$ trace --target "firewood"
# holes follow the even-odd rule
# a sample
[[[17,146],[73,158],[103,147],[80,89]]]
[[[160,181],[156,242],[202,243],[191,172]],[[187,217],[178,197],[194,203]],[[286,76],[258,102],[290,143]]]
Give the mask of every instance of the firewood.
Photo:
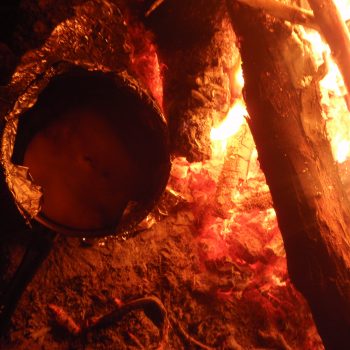
[[[232,97],[235,93],[233,85],[233,70],[239,57],[237,48],[231,44],[235,39],[228,17],[222,2],[214,0],[192,0],[190,1],[164,1],[160,7],[147,18],[147,23],[154,32],[160,56],[167,69],[164,69],[164,110],[169,119],[169,129],[173,154],[186,157],[190,161],[200,161],[211,158],[210,133],[212,126],[217,124],[225,118],[232,102]]]
[[[246,196],[242,199],[239,199],[238,204],[237,202],[238,207],[245,211],[249,211],[253,209],[266,210],[270,208],[273,206],[270,192],[266,191],[268,192],[263,192],[253,193]]]
[[[312,58],[297,27],[293,27],[247,6],[227,1],[235,31],[240,38],[240,50],[242,57],[242,65],[245,81],[244,94],[250,118],[249,125],[258,151],[260,164],[270,189],[287,256],[288,271],[292,282],[308,301],[319,333],[327,349],[341,349],[346,344],[350,344],[350,242],[349,238],[350,204],[340,179],[336,164],[333,158],[329,141],[325,132],[325,122],[320,104],[320,94],[317,73],[309,63]],[[347,36],[343,32],[335,46],[338,49],[346,47],[344,52],[339,52],[341,64],[348,53]],[[322,17],[325,23],[339,23],[339,19],[332,17],[333,11],[315,15]],[[338,28],[329,28],[331,39],[336,39],[335,32],[340,33]],[[294,53],[299,51],[304,53],[298,56]],[[312,78],[306,81],[305,76]]]
[[[312,11],[282,3],[278,1],[272,0],[238,0],[238,1],[251,7],[256,8],[262,10],[268,14],[281,19],[286,20],[294,24],[300,24],[313,29],[320,30],[319,26],[316,22]]]

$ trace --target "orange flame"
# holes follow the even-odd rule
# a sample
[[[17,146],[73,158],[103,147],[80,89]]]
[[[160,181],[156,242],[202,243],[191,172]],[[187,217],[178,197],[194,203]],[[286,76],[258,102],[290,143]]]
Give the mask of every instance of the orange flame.
[[[238,97],[233,104],[228,112],[226,117],[217,127],[213,127],[210,134],[211,143],[212,151],[212,157],[217,159],[225,157],[228,140],[232,137],[238,132],[240,128],[245,122],[245,118],[248,114],[245,104],[242,97],[242,90],[244,85],[244,81],[242,68],[240,62],[233,73],[233,88]]]
[[[344,162],[350,158],[350,115],[344,97],[347,92],[342,76],[336,64],[331,57],[331,52],[329,47],[323,40],[318,32],[311,30],[306,30],[303,37],[310,42],[313,53],[313,57],[317,66],[322,64],[326,64],[328,71],[326,75],[320,82],[321,96],[321,102],[325,118],[327,121],[327,132],[331,143],[334,159],[340,163]],[[212,143],[212,152],[214,158],[221,158],[225,156],[228,139],[237,133],[248,115],[243,99],[239,98],[233,105],[229,111],[225,119],[219,126],[212,128],[210,136]],[[241,92],[244,82],[241,66],[234,74],[234,84]],[[338,1],[337,5],[340,9],[344,18],[350,18],[350,4],[344,2]]]
[[[318,66],[324,63],[327,65],[328,71],[326,75],[320,82],[321,96],[322,94],[321,102],[324,114],[327,121],[327,132],[330,139],[334,158],[337,162],[341,163],[347,160],[350,156],[350,115],[344,97],[347,93],[347,91],[342,76],[336,64],[331,57],[331,52],[329,47],[322,39],[319,33],[315,31],[309,30],[304,33],[305,39],[309,41],[312,48],[315,61]],[[344,2],[338,1],[337,5],[344,17],[350,18],[350,4]]]
[[[234,76],[234,78],[235,82],[240,94],[241,94],[244,84],[243,70],[242,69],[241,64],[235,73]]]
[[[335,3],[344,21],[346,21],[350,19],[350,2],[347,0],[346,1],[342,0],[334,0]]]
[[[245,118],[248,114],[243,100],[240,99],[235,101],[233,105],[230,109],[226,117],[218,127],[214,127],[211,131],[210,136],[212,143],[212,149],[213,157],[216,158],[224,155],[226,151],[227,143],[230,137],[236,134],[244,123],[245,122]]]

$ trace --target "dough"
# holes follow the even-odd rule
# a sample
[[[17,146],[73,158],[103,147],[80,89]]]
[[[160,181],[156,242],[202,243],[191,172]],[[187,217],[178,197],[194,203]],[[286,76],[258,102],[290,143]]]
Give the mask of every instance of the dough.
[[[97,111],[81,109],[67,113],[54,121],[35,135],[27,147],[24,157],[24,165],[28,167],[34,182],[42,187],[43,193],[41,212],[44,216],[61,225],[76,229],[87,230],[104,229],[116,226],[130,198],[136,183],[137,166],[123,143],[118,136],[117,124],[112,119]]]

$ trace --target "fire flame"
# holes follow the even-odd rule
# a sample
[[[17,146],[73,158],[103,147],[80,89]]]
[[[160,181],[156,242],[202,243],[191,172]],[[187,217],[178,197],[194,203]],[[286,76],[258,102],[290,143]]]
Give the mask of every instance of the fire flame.
[[[217,127],[212,128],[210,135],[210,139],[212,140],[212,147],[213,157],[218,157],[224,155],[226,151],[228,139],[237,133],[242,125],[244,124],[245,118],[248,114],[246,107],[242,99],[238,99],[233,105],[230,109],[226,117],[221,124]]]
[[[216,159],[225,157],[228,140],[234,136],[240,129],[245,122],[245,118],[248,117],[248,114],[245,103],[242,96],[242,90],[244,85],[244,81],[242,68],[240,64],[239,65],[233,74],[233,80],[234,92],[235,96],[238,96],[229,110],[224,120],[217,126],[212,128],[210,135],[212,152],[212,157]]]
[[[235,84],[237,88],[239,93],[240,93],[241,95],[244,84],[244,80],[242,67],[240,64],[234,75]]]
[[[334,0],[335,3],[344,21],[346,21],[350,19],[350,3],[349,1],[339,0]]]
[[[326,65],[328,72],[320,82],[321,98],[321,102],[325,118],[327,121],[327,132],[329,136],[332,148],[334,158],[338,163],[342,163],[350,158],[350,114],[344,98],[347,92],[342,76],[336,64],[331,57],[331,52],[329,47],[323,40],[318,32],[311,30],[305,30],[303,34],[305,39],[310,43],[313,53],[313,58],[317,66]],[[213,157],[217,158],[225,156],[228,140],[236,134],[245,122],[245,117],[248,115],[245,104],[241,95],[241,90],[244,84],[241,66],[234,74],[234,85],[238,88],[239,92],[240,98],[236,99],[226,117],[219,126],[213,127],[210,134]],[[345,19],[350,18],[350,4],[338,0],[337,5]]]
[[[317,65],[326,64],[328,71],[325,77],[320,81],[321,99],[321,103],[327,124],[327,131],[331,144],[334,158],[338,163],[342,163],[350,158],[350,114],[345,99],[347,92],[342,76],[336,64],[332,59],[329,46],[325,43],[318,32],[312,30],[304,31],[304,38],[310,42],[313,53],[313,57]],[[350,4],[338,1],[337,4],[343,16],[350,18]]]

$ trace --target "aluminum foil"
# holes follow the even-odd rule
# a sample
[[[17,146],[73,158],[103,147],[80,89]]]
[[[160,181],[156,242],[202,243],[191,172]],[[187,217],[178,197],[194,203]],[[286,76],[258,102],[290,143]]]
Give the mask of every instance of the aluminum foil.
[[[101,71],[109,74],[113,74],[118,82],[134,92],[148,105],[152,108],[166,128],[166,121],[159,108],[150,95],[127,71],[130,71],[129,62],[130,46],[127,39],[127,29],[121,13],[115,4],[105,0],[94,0],[75,7],[75,16],[64,21],[55,28],[45,43],[41,48],[27,53],[23,56],[20,64],[17,68],[8,87],[10,94],[10,101],[14,101],[9,113],[5,116],[6,122],[1,141],[1,161],[5,171],[6,180],[9,188],[20,211],[28,220],[38,215],[42,193],[41,189],[31,181],[26,167],[16,165],[11,162],[16,135],[18,120],[22,114],[35,104],[39,95],[45,88],[53,77],[68,71],[73,67],[77,66],[92,71]],[[140,204],[123,216],[121,223],[116,231],[122,232],[125,237],[131,228],[144,217],[149,210],[150,204],[145,206]],[[164,166],[170,169],[170,163]]]
[[[13,150],[18,121],[18,119],[12,119],[7,124],[3,133],[2,154],[5,155],[2,160],[2,163],[5,169],[5,175],[8,186],[11,192],[15,197],[17,206],[23,215],[27,215],[36,216],[40,209],[40,199],[42,195],[41,189],[29,180],[28,168],[21,166],[17,166],[11,163],[6,155],[11,155]]]
[[[186,207],[189,203],[183,195],[168,186],[167,187],[153,210],[133,229],[133,232],[137,232],[146,230],[150,229],[158,222],[172,214]]]

